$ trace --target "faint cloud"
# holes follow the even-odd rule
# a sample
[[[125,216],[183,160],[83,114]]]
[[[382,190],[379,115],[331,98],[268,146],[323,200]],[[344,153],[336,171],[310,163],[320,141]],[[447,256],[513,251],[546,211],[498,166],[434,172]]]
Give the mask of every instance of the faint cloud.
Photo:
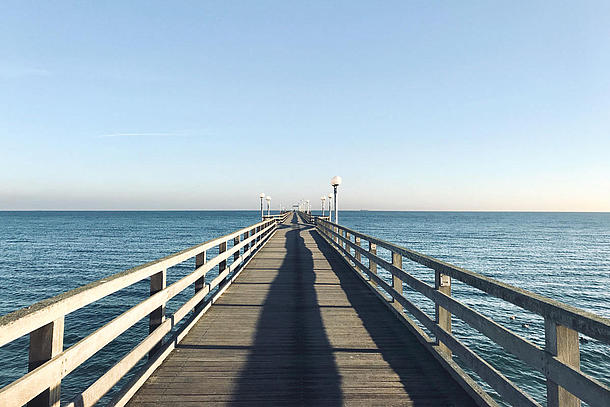
[[[149,138],[158,137],[189,137],[181,134],[169,133],[112,133],[110,134],[106,134],[98,136],[98,138],[107,138],[130,137],[140,137],[144,138],[149,137]]]
[[[4,67],[0,67],[0,78],[5,79],[16,79],[28,77],[46,77],[51,76],[52,73],[49,70],[37,68],[24,68]]]

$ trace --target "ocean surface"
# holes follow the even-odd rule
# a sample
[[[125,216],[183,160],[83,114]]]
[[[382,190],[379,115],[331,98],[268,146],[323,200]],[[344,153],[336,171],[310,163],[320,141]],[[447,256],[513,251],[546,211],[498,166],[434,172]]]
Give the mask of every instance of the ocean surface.
[[[610,213],[397,212],[343,211],[340,215],[340,223],[362,232],[426,254],[496,279],[610,318]],[[259,211],[131,211],[127,212],[0,212],[0,316],[10,312],[109,275],[153,260],[257,222]],[[65,348],[71,345],[148,296],[148,282],[144,281],[66,316]],[[541,318],[454,281],[453,296],[540,346],[544,346],[544,324]],[[544,404],[545,387],[543,377],[458,320],[454,319],[454,333],[508,377]],[[147,320],[142,320],[62,381],[62,402],[70,401],[148,333]],[[27,336],[0,348],[0,387],[7,385],[27,372]],[[610,382],[610,347],[588,337],[587,343],[581,343],[581,369],[606,383]],[[405,260],[403,269],[430,284],[435,279],[432,271]],[[187,274],[195,267],[192,261],[168,270],[168,285]],[[433,304],[422,296],[407,289],[407,293],[425,311],[433,315]],[[192,292],[187,290],[168,304],[168,313],[173,312]],[[389,259],[389,254],[380,249],[377,253]]]

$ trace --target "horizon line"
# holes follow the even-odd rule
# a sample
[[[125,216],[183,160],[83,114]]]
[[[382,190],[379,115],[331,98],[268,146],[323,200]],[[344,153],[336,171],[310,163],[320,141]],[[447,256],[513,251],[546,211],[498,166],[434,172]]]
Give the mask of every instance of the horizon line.
[[[592,210],[497,210],[493,209],[485,210],[474,210],[434,209],[342,209],[338,212],[440,212],[463,213],[610,213],[610,210],[606,211]],[[203,212],[207,211],[226,212],[247,211],[260,212],[259,209],[246,208],[232,209],[147,209],[142,209],[0,209],[0,212]],[[270,212],[280,212],[277,209]],[[311,212],[322,212],[319,210],[315,210]]]

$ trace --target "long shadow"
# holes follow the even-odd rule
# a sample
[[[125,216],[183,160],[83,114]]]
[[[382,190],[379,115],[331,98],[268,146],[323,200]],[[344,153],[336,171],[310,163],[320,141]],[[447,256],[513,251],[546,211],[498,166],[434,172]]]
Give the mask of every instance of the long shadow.
[[[383,358],[399,377],[402,385],[414,406],[423,405],[429,406],[432,400],[433,405],[444,406],[475,406],[474,402],[404,325],[397,320],[395,315],[383,305],[375,295],[345,262],[329,243],[320,236],[317,231],[312,231],[311,234],[318,248],[327,259],[338,278],[351,306],[355,310]]]
[[[291,225],[282,225],[291,229],[286,232],[286,255],[276,277],[271,284],[257,323],[255,339],[244,368],[241,373],[230,405],[272,404],[278,405],[342,405],[341,381],[330,344],[322,321],[317,296],[314,288],[315,278],[312,253],[307,249],[301,236],[303,229],[298,223],[294,214]]]

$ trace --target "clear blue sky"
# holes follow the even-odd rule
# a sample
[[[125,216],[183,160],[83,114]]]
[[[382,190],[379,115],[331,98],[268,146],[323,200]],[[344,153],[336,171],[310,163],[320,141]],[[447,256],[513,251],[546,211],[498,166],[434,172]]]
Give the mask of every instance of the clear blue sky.
[[[330,191],[329,180],[334,174],[343,176],[341,206],[347,209],[448,210],[610,210],[610,2],[486,1],[471,2],[391,1],[336,1],[298,2],[276,1],[150,1],[46,2],[21,0],[0,2],[0,209],[171,209],[256,208],[261,190],[272,196],[274,207],[304,198],[319,203],[319,196]]]

